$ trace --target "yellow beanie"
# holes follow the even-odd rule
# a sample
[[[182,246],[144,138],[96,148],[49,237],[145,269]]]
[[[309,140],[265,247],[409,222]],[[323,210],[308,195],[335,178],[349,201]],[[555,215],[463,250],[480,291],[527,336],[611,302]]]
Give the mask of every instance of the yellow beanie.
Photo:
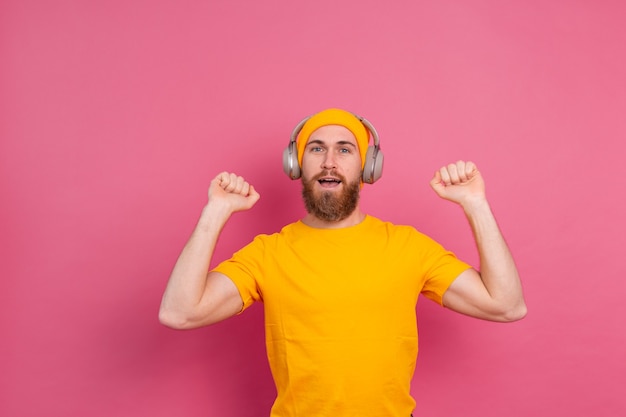
[[[344,127],[351,131],[355,137],[359,149],[363,168],[365,162],[365,158],[369,144],[369,133],[367,129],[359,119],[353,114],[344,110],[338,109],[326,109],[312,116],[306,121],[298,135],[297,141],[298,161],[301,167],[304,152],[306,145],[312,133],[319,128],[328,125],[339,125]]]

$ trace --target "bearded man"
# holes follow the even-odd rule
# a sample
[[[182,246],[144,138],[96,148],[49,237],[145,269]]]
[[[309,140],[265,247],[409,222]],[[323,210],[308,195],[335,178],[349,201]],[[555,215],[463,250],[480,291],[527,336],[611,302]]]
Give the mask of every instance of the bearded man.
[[[285,170],[292,179],[301,177],[306,216],[271,235],[261,235],[211,271],[207,272],[220,231],[234,212],[251,209],[260,197],[252,185],[234,173],[220,173],[209,185],[209,198],[193,233],[175,265],[162,300],[160,321],[171,328],[184,329],[206,326],[241,312],[257,301],[263,302],[268,359],[278,394],[271,411],[271,417],[410,416],[416,404],[409,391],[418,350],[415,307],[420,294],[449,309],[481,319],[506,322],[521,319],[527,313],[518,272],[486,199],[483,177],[472,162],[459,161],[438,169],[429,183],[440,197],[461,205],[472,227],[481,261],[480,272],[411,226],[395,225],[365,214],[358,205],[362,182],[373,182],[381,176],[382,162],[377,135],[369,122],[342,109],[328,109],[309,117],[297,126],[285,156]],[[370,136],[375,136],[374,146],[369,146]]]

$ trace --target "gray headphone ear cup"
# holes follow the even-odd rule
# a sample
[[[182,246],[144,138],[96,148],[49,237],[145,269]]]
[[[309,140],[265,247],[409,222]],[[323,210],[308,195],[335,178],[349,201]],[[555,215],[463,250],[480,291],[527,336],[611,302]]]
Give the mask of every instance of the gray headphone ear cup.
[[[301,174],[300,166],[298,162],[296,142],[291,141],[288,146],[283,153],[283,171],[293,180],[300,178]]]
[[[384,162],[384,156],[381,150],[376,146],[369,146],[365,158],[365,163],[363,168],[362,179],[365,183],[371,184],[378,180],[382,175],[382,170]]]

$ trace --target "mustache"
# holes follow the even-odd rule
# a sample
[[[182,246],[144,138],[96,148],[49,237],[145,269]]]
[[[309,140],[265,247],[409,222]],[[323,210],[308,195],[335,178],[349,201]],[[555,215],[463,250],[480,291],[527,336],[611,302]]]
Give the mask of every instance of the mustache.
[[[317,181],[321,179],[322,178],[329,176],[337,178],[342,182],[346,183],[346,179],[343,175],[339,174],[334,170],[325,170],[311,178],[312,181]]]

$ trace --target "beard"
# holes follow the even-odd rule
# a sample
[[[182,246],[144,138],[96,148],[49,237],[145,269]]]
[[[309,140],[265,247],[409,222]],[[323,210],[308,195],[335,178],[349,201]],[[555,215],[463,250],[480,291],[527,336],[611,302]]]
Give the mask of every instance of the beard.
[[[349,184],[344,177],[337,174],[332,174],[339,178],[344,186],[344,189],[339,193],[331,191],[323,191],[318,195],[315,194],[314,186],[317,181],[324,176],[329,175],[329,172],[324,172],[310,179],[302,178],[302,195],[307,212],[324,221],[331,222],[335,222],[340,221],[346,218],[356,209],[360,195],[360,178]]]

